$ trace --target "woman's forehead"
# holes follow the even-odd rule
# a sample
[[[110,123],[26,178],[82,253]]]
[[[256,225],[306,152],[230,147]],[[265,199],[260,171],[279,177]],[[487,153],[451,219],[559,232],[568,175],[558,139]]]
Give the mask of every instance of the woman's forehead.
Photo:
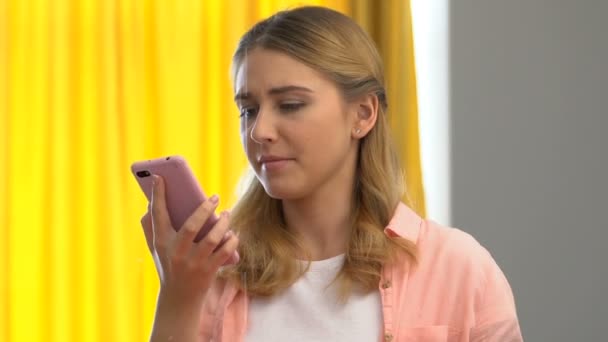
[[[328,81],[324,75],[302,62],[284,53],[270,50],[260,49],[255,49],[246,55],[238,67],[235,80],[235,87],[236,93],[253,92],[270,92],[279,88],[292,87],[299,87],[314,91],[326,87]]]

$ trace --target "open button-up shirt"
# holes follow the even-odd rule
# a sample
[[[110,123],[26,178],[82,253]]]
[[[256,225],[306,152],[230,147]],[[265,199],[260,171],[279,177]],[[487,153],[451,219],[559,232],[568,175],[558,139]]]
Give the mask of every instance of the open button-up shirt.
[[[506,278],[488,251],[470,235],[458,229],[442,226],[430,220],[423,219],[404,204],[399,204],[392,219],[384,231],[389,236],[400,236],[416,243],[418,250],[418,262],[414,264],[408,261],[404,253],[403,261],[384,265],[378,288],[381,294],[384,330],[378,340],[388,342],[412,341],[423,342],[454,342],[477,341],[516,342],[523,341],[519,325],[512,291]],[[230,283],[218,278],[208,293],[202,310],[200,331],[201,341],[228,342],[243,341],[247,329],[248,295]]]

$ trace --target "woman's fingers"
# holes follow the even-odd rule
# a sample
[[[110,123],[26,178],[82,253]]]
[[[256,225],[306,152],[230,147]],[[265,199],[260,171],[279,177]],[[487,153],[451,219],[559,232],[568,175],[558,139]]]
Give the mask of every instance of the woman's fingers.
[[[188,219],[184,223],[177,234],[176,249],[184,253],[190,250],[193,246],[193,242],[196,236],[207,220],[211,218],[219,202],[218,196],[212,196],[212,197],[203,202]]]
[[[235,256],[235,252],[238,246],[239,241],[237,236],[233,232],[229,230],[227,233],[228,238],[221,247],[214,251],[209,258],[209,262],[212,268],[216,269],[223,265],[225,265],[227,261],[231,259]]]
[[[156,249],[159,243],[163,243],[167,241],[172,229],[170,219],[166,205],[165,194],[165,185],[161,176],[153,175],[154,179],[153,184],[152,198],[151,205],[152,209],[151,213],[152,217],[153,244]]]
[[[172,227],[165,199],[165,184],[161,176],[154,175],[154,182],[150,207],[149,211],[142,217],[141,222],[149,249],[158,259],[157,266],[161,280],[166,278],[168,283],[173,278],[177,279],[188,278],[199,272],[214,274],[217,269],[233,257],[238,244],[238,239],[235,234],[229,232],[229,212],[223,212],[213,226],[200,242],[194,242],[201,229],[209,219],[213,217],[219,201],[216,195],[202,203],[180,228],[177,233]]]
[[[214,226],[201,241],[198,242],[194,250],[195,257],[199,260],[204,260],[210,256],[218,247],[221,243],[226,233],[229,229],[229,215],[227,211],[225,211],[220,214],[218,222]]]

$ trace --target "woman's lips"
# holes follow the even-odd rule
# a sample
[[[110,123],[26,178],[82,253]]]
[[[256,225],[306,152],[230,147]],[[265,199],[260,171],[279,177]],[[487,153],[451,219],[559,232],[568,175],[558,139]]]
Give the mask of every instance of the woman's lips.
[[[271,160],[261,161],[262,169],[263,170],[264,170],[272,172],[281,170],[287,166],[292,160],[293,159],[275,159]]]

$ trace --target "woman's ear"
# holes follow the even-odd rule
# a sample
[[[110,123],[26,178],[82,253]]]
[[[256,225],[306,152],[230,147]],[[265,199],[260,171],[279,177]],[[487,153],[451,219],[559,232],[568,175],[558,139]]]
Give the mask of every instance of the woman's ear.
[[[367,135],[376,123],[379,109],[379,101],[376,94],[371,93],[363,96],[355,102],[355,108],[356,116],[352,133],[353,138],[360,139]]]

